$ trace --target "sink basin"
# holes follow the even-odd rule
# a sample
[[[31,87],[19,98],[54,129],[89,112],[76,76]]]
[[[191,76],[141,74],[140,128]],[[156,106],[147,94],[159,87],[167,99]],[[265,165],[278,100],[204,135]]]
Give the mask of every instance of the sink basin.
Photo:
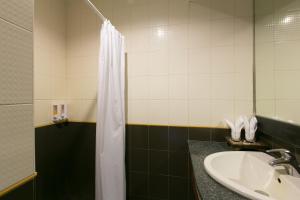
[[[274,158],[267,154],[260,152],[227,151],[229,152],[223,152],[212,154],[206,157],[204,161],[205,170],[210,176],[218,182],[231,190],[240,194],[241,195],[250,199],[261,200],[300,200],[300,177],[298,173],[296,173],[292,176],[288,175],[282,166],[274,167],[271,166],[267,163]]]

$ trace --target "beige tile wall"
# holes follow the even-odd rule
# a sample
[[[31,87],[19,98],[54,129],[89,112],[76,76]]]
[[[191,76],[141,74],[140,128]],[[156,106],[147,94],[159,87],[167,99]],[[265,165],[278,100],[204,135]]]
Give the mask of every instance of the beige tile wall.
[[[97,6],[126,37],[126,49],[128,61],[128,123],[184,125],[199,126],[222,126],[224,118],[234,118],[241,114],[252,114],[252,85],[253,45],[252,0],[195,0],[191,1],[183,0],[142,0],[138,1],[114,0],[93,0]]]
[[[34,123],[36,127],[47,125],[52,123],[51,114],[51,107],[52,103],[62,102],[66,101],[67,96],[66,65],[66,8],[65,1],[59,0],[36,0],[35,3],[34,28]]]
[[[12,0],[8,0],[0,2],[0,191],[33,174],[35,170],[34,159],[34,140],[33,117],[33,52],[33,35],[32,30],[33,0],[26,0],[22,1]]]
[[[69,0],[67,3],[67,70],[66,78],[67,84],[67,96],[69,108],[68,110],[70,119],[72,121],[96,122],[97,79],[98,75],[98,57],[100,34],[101,21],[89,7],[81,0]]]
[[[252,0],[239,0],[223,1],[209,0],[188,2],[184,0],[144,0],[140,1],[110,0],[95,0],[94,2],[98,7],[126,37],[126,47],[128,67],[128,123],[135,123],[210,126],[216,126],[222,124],[223,118],[233,118],[240,114],[252,114]],[[69,107],[69,116],[71,121],[96,121],[97,67],[98,60],[100,20],[81,0],[68,0],[66,6],[67,13],[66,22],[66,97]],[[41,104],[47,100],[40,99],[36,102]]]
[[[269,117],[273,117],[282,120],[300,123],[300,116],[299,112],[300,104],[300,86],[299,82],[300,74],[300,62],[299,58],[300,44],[300,27],[299,22],[300,4],[300,0],[288,0],[286,1],[274,0],[272,1],[256,1],[256,65],[257,114]]]

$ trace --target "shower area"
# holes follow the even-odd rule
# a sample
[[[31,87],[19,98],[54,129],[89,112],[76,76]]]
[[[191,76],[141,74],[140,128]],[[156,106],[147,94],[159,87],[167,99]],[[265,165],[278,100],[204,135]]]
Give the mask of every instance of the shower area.
[[[253,17],[252,0],[183,0],[90,0],[98,9],[125,36],[126,68],[126,122],[126,192],[128,200],[145,199],[159,199],[163,200],[180,199],[194,199],[190,166],[186,140],[193,139],[222,141],[229,132],[222,119],[233,119],[242,114],[251,114],[253,106],[252,75],[253,53]],[[36,200],[95,200],[96,170],[96,135],[98,112],[98,89],[99,77],[98,73],[100,41],[100,32],[103,21],[84,0],[35,0],[34,25],[34,111],[36,170],[38,174],[36,181]],[[53,124],[53,105],[66,104],[68,123],[60,124]],[[120,146],[114,143],[109,143],[112,148]],[[107,157],[110,162],[116,157]],[[109,187],[111,192],[116,187]]]
[[[52,114],[51,105],[55,103],[66,103],[68,106],[68,120],[76,122],[96,122],[96,117],[97,81],[100,32],[102,21],[85,2],[84,0],[35,0],[34,31],[34,92],[35,118],[34,123],[37,128],[52,123]]]
[[[82,199],[86,200],[101,199],[125,199],[125,160],[124,156],[125,130],[124,95],[125,71],[124,42],[123,37],[105,18],[89,0],[35,0],[34,17],[34,125],[36,129],[36,169],[39,174],[36,186],[37,199],[43,200],[48,199]],[[101,38],[101,55],[99,55],[100,45]],[[106,123],[107,118],[113,121]],[[66,117],[69,122],[64,122]],[[113,123],[115,118],[117,124]]]

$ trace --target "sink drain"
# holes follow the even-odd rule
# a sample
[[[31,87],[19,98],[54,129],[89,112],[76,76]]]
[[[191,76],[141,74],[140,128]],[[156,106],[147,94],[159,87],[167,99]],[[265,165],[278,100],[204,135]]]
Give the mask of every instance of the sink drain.
[[[265,196],[269,197],[269,194],[263,191],[259,190],[253,190],[256,192]]]

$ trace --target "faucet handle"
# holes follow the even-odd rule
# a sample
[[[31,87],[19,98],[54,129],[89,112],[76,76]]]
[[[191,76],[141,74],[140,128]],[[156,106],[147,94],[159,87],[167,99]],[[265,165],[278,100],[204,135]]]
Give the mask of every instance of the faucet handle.
[[[289,159],[291,159],[292,155],[291,157],[291,152],[289,150],[285,149],[269,149],[271,150],[266,150],[267,153],[280,153],[282,158]]]

